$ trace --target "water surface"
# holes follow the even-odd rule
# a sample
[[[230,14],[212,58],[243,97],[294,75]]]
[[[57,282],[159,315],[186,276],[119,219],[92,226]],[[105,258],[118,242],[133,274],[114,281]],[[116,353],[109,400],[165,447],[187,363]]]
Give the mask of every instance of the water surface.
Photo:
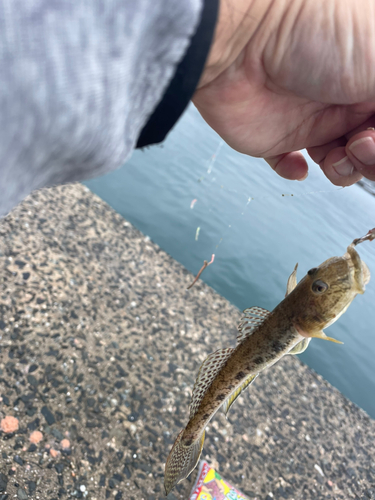
[[[87,182],[87,186],[97,194],[194,274],[199,270],[205,260],[209,260],[214,252],[216,261],[201,274],[203,280],[241,309],[256,305],[272,310],[284,297],[287,279],[297,261],[299,279],[311,268],[317,266],[327,258],[344,253],[349,243],[375,226],[375,197],[358,186],[342,189],[335,187],[326,180],[316,165],[310,162],[310,175],[304,182],[282,180],[261,160],[251,158],[236,152],[222,142],[215,132],[208,127],[192,105],[162,146],[155,146],[144,151],[137,151],[122,168],[103,177]],[[368,265],[373,276],[364,295],[356,298],[346,313],[326,331],[331,336],[345,342],[342,346],[320,340],[314,339],[301,359],[334,385],[344,394],[375,418],[375,377],[374,373],[375,343],[375,242],[359,246],[359,254]],[[222,347],[219,339],[214,349]],[[197,200],[191,210],[192,200]]]

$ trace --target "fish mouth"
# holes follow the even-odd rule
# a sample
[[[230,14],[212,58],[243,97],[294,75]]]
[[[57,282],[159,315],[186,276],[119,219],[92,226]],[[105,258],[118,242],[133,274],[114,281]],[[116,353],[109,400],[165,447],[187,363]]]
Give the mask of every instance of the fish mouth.
[[[365,289],[365,285],[369,283],[370,279],[370,272],[368,267],[365,262],[363,262],[355,249],[355,246],[365,241],[372,241],[375,237],[375,228],[370,230],[366,235],[360,238],[353,240],[352,244],[348,246],[345,256],[347,258],[349,257],[351,262],[352,268],[354,271],[354,279],[357,286],[358,293],[364,294]]]

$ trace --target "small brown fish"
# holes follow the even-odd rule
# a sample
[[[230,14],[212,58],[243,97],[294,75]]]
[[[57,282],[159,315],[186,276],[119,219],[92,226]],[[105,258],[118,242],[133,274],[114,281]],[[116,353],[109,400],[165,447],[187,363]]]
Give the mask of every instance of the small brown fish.
[[[258,307],[253,307],[245,310],[238,328],[237,347],[220,349],[208,356],[200,368],[193,390],[189,422],[177,437],[166,462],[164,486],[167,494],[181,481],[191,473],[197,464],[202,451],[206,426],[222,405],[226,414],[242,391],[252,383],[261,371],[273,365],[285,355],[302,353],[307,347],[312,337],[342,343],[328,336],[322,331],[337,320],[347,309],[357,294],[363,294],[370,279],[370,273],[366,264],[360,258],[354,247],[363,241],[375,239],[375,227],[362,238],[354,240],[342,257],[334,257],[327,260],[318,267],[310,269],[305,277],[297,284],[296,274],[297,265],[288,280],[286,298],[271,312]]]

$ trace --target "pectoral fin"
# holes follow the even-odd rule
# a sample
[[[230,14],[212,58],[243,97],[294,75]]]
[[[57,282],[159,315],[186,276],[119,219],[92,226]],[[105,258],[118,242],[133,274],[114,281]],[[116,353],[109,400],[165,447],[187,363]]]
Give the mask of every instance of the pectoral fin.
[[[310,337],[317,338],[330,341],[335,343],[342,344],[344,343],[331,337],[326,336],[326,334],[322,331],[319,332],[315,333],[311,335],[310,336]]]
[[[304,352],[307,348],[310,342],[311,338],[310,337],[304,339],[297,344],[296,344],[294,348],[292,348],[289,352],[289,354],[294,355],[296,355]]]

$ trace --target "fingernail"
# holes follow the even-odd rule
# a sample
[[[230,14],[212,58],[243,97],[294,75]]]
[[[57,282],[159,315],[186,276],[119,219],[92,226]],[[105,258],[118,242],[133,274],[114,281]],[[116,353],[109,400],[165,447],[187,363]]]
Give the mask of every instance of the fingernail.
[[[354,156],[362,163],[365,165],[371,165],[375,164],[375,143],[372,137],[365,137],[355,141],[350,145],[349,149]]]
[[[346,156],[337,162],[332,164],[332,166],[338,175],[343,176],[349,176],[353,173],[354,167],[353,165],[347,156]]]

